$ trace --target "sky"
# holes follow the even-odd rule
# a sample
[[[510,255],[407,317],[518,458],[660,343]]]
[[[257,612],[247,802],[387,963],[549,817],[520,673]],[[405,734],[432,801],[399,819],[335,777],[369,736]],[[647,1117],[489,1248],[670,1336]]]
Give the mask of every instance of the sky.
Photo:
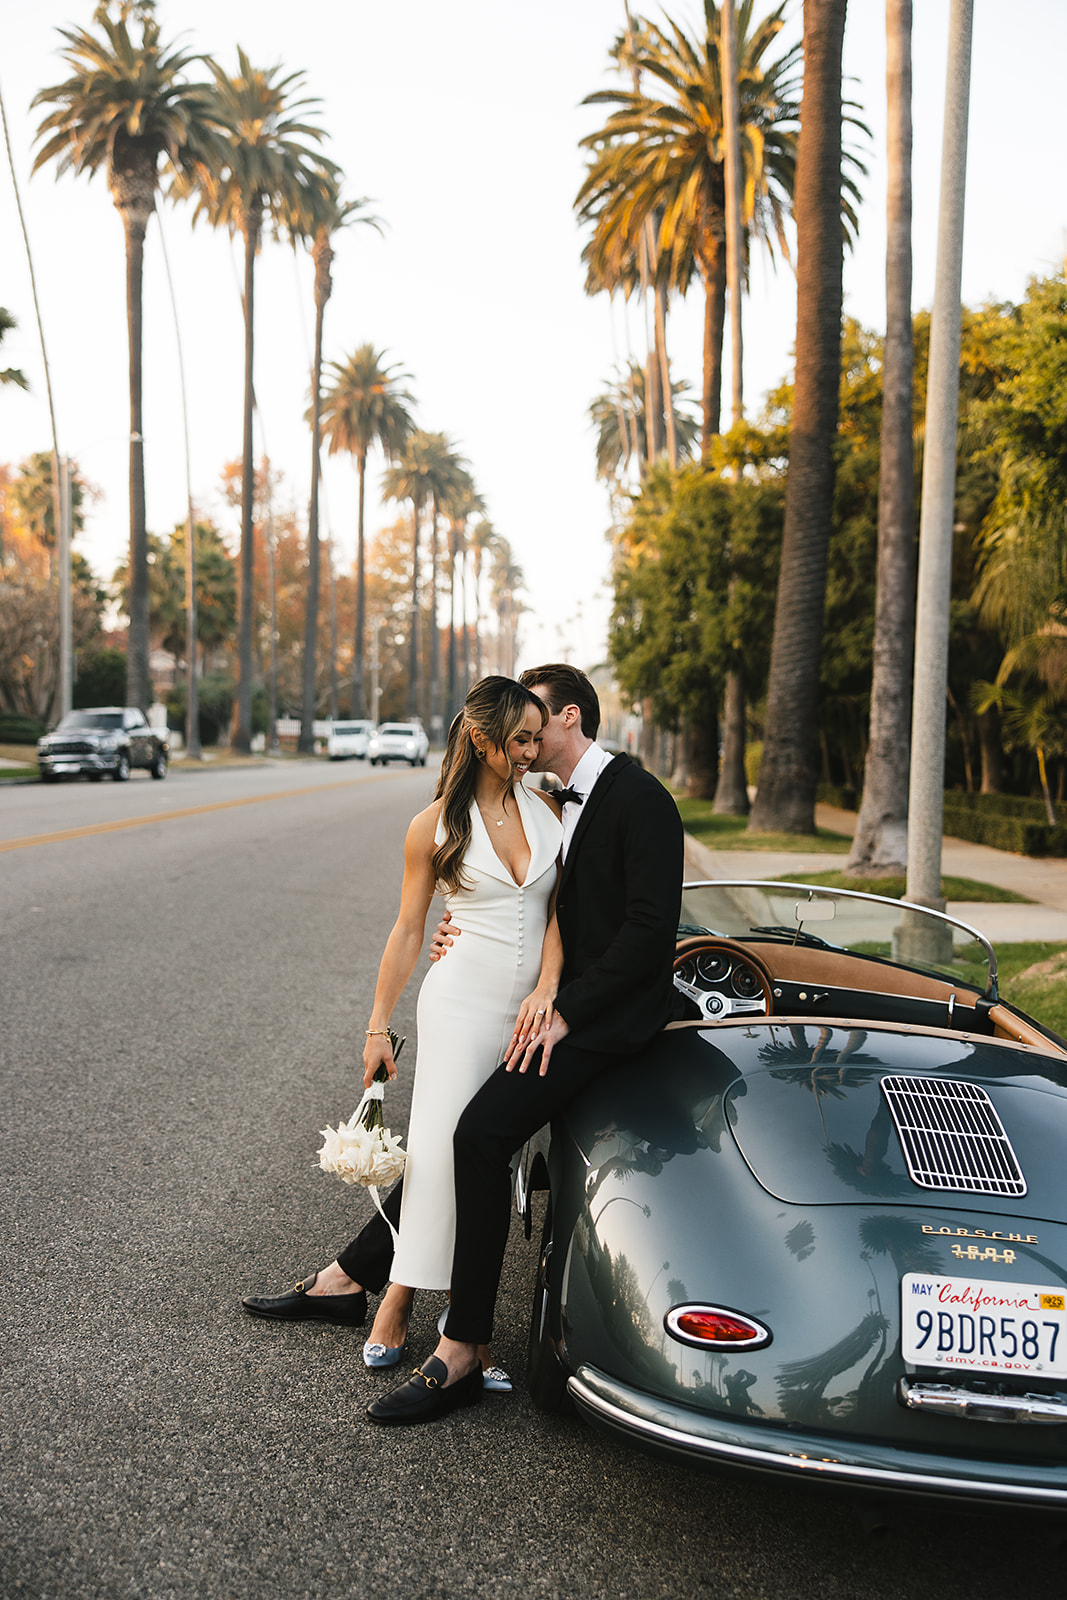
[[[643,358],[643,313],[584,295],[581,238],[571,205],[585,171],[579,140],[599,126],[606,108],[581,106],[583,96],[616,83],[608,51],[623,22],[623,0],[452,0],[304,0],[159,0],[163,32],[235,69],[238,42],[255,64],[303,72],[350,197],[368,197],[384,234],[356,225],[338,236],[324,355],[337,361],[368,340],[409,375],[419,427],[446,433],[469,462],[495,528],[508,538],[527,583],[519,666],[562,655],[587,668],[603,660],[609,611],[606,489],[596,480],[589,406],[629,351]],[[78,545],[100,576],[109,578],[128,545],[128,402],[123,231],[104,180],[29,174],[41,111],[29,109],[35,91],[66,76],[58,28],[91,24],[93,0],[5,0],[0,81],[34,260],[52,377],[60,445],[98,489]],[[968,303],[1021,298],[1029,277],[1062,269],[1067,244],[1061,73],[1067,54],[1067,7],[1059,0],[1021,0],[1007,29],[998,0],[975,0],[963,294]],[[240,242],[191,224],[191,210],[163,204],[145,248],[144,419],[148,527],[163,534],[185,519],[185,467],[176,340],[162,249],[170,261],[185,359],[194,503],[232,536],[237,521],[218,490],[223,463],[240,456],[243,360]],[[257,445],[284,474],[283,496],[304,513],[311,473],[308,428],[312,266],[306,255],[268,240],[256,265]],[[845,263],[845,311],[876,330],[884,326],[884,8],[879,0],[850,0],[845,41],[846,94],[861,106],[872,137],[851,135],[867,165],[858,244]],[[19,321],[0,348],[0,364],[24,369],[32,389],[0,388],[0,462],[51,447],[43,371],[10,174],[0,172],[0,301]],[[916,0],[914,46],[914,306],[932,302],[949,0]],[[791,374],[796,299],[792,271],[755,257],[744,315],[746,412],[757,417],[767,391]],[[325,514],[341,570],[351,565],[355,547],[356,475],[346,456],[325,464]],[[703,299],[698,289],[673,308],[667,333],[673,371],[699,394]],[[368,531],[395,520],[399,508],[379,503],[377,461],[368,481]],[[801,0],[787,4],[781,49],[801,36]],[[671,0],[665,10],[691,25],[702,10],[697,0]]]

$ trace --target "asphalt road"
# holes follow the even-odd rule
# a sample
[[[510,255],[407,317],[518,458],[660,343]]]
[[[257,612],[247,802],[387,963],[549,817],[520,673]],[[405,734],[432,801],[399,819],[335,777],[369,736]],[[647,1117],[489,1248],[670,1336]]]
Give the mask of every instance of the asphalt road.
[[[394,914],[405,822],[431,795],[432,773],[294,764],[98,784],[0,790],[0,1021],[4,1333],[0,1347],[0,1592],[4,1599],[382,1597],[776,1597],[818,1600],[985,1600],[1063,1595],[1063,1564],[1044,1521],[1006,1514],[898,1507],[890,1532],[867,1532],[849,1501],[813,1490],[703,1475],[642,1456],[571,1420],[534,1413],[522,1388],[417,1432],[378,1430],[363,1422],[363,1406],[391,1380],[361,1366],[362,1331],[262,1323],[240,1312],[241,1293],[282,1287],[333,1255],[369,1213],[369,1197],[324,1177],[313,1162],[319,1128],[352,1110],[359,1094],[357,1064],[380,948]],[[533,1250],[513,1230],[494,1353],[517,1375],[522,1371]],[[439,1298],[425,1297],[412,1322],[415,1355],[432,1349]],[[404,1126],[414,1052],[410,1045],[386,1108]],[[413,1036],[413,992],[397,1018]]]

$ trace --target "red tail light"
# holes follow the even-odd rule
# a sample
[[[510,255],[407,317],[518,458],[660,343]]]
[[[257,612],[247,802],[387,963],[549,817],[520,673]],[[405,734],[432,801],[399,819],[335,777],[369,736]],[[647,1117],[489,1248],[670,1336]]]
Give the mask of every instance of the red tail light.
[[[664,1319],[664,1327],[674,1338],[687,1345],[699,1348],[752,1349],[768,1345],[772,1338],[770,1330],[746,1315],[727,1308],[698,1304],[686,1304],[670,1309]]]

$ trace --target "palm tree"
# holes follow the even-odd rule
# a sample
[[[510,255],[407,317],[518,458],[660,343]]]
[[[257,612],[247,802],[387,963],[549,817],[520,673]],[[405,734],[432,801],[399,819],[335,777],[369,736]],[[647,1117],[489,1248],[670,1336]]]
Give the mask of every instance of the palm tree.
[[[408,715],[418,715],[421,701],[419,603],[420,529],[423,512],[429,502],[433,508],[430,626],[431,632],[429,682],[431,699],[427,714],[432,714],[435,682],[436,632],[436,540],[440,501],[456,484],[458,473],[465,469],[445,434],[415,430],[408,435],[397,464],[388,470],[383,481],[383,499],[411,500],[413,515],[412,593],[409,654]]]
[[[21,369],[14,368],[0,369],[0,386],[14,385],[25,390],[29,387],[27,379]],[[17,319],[10,314],[5,308],[0,307],[0,343],[6,334],[17,327]]]
[[[648,218],[659,215],[657,246],[660,268],[673,288],[686,292],[695,262],[705,289],[703,404],[703,448],[719,430],[722,350],[726,290],[724,153],[720,57],[721,19],[715,0],[705,0],[705,29],[695,40],[668,16],[663,27],[645,20],[634,44],[635,62],[654,82],[655,94],[617,89],[590,94],[584,102],[616,105],[603,128],[581,141],[594,155],[575,203],[582,220],[594,224],[586,259],[605,282],[616,281]],[[737,17],[739,116],[746,235],[757,234],[769,247],[773,236],[786,252],[784,220],[792,199],[795,159],[797,46],[770,64],[763,60],[783,24],[784,3],[759,23],[753,24],[753,0],[742,0]]]
[[[468,482],[460,485],[445,500],[443,508],[448,521],[449,595],[448,691],[445,721],[448,726],[459,708],[459,666],[456,639],[456,619],[455,594],[457,566],[460,570],[461,604],[463,637],[466,641],[466,585],[464,579],[466,568],[466,532],[468,519],[475,514],[484,514],[485,504],[468,477]],[[466,660],[463,673],[466,678]]]
[[[596,431],[596,475],[619,491],[636,442],[642,475],[650,462],[647,421],[645,367],[630,361],[628,377],[618,379],[591,403],[588,413]],[[699,422],[686,405],[691,388],[685,380],[676,380],[671,383],[675,424],[677,461],[683,462],[691,458],[700,433]]]
[[[245,257],[243,307],[245,339],[240,568],[240,607],[238,637],[239,679],[234,711],[233,748],[246,752],[250,749],[253,657],[254,460],[253,456],[254,358],[254,266],[265,221],[271,221],[276,231],[309,207],[308,195],[337,175],[337,167],[319,150],[311,147],[323,138],[323,130],[303,117],[318,101],[308,97],[294,98],[305,77],[301,72],[280,77],[280,67],[256,69],[238,46],[238,71],[232,78],[213,62],[214,100],[218,117],[230,131],[221,165],[197,164],[194,177],[178,177],[174,192],[196,197],[195,221],[203,215],[212,227],[224,226],[242,236]]]
[[[473,676],[474,682],[483,677],[482,581],[483,564],[487,556],[491,558],[499,538],[490,521],[483,516],[467,536],[468,557],[473,563],[475,616],[474,627],[475,658]]]
[[[366,343],[358,347],[345,363],[329,363],[334,380],[322,399],[322,427],[331,455],[343,451],[355,457],[358,475],[357,572],[356,609],[352,688],[352,716],[359,717],[366,713],[362,670],[365,650],[366,598],[364,527],[365,481],[368,451],[377,443],[388,461],[395,461],[401,454],[413,426],[409,408],[414,404],[411,394],[400,386],[408,374],[385,364],[385,353]]]
[[[814,760],[827,557],[835,477],[834,450],[839,409],[843,248],[841,209],[842,104],[841,67],[846,0],[804,0],[804,87],[796,172],[797,294],[796,376],[782,554],[767,699],[766,730],[759,785],[749,824],[753,830],[813,833],[816,778]]]
[[[496,671],[506,676],[513,676],[518,652],[518,622],[521,612],[527,608],[517,599],[517,594],[524,584],[524,572],[515,562],[510,544],[504,537],[497,535],[494,542],[490,578],[498,619]]]
[[[150,698],[148,596],[148,550],[146,537],[142,403],[142,306],[143,246],[147,222],[155,208],[162,160],[175,174],[187,174],[195,163],[210,171],[218,160],[220,127],[224,120],[206,84],[188,82],[185,69],[204,57],[162,44],[150,0],[124,7],[118,20],[109,19],[103,6],[97,8],[95,33],[85,29],[60,29],[67,44],[60,53],[73,74],[67,80],[38,91],[32,104],[57,107],[41,123],[37,138],[43,141],[33,171],[55,159],[59,173],[93,174],[102,167],[125,230],[130,399],[130,622],[127,661],[127,700],[146,709]],[[141,28],[139,42],[132,37],[127,15]]]
[[[886,333],[882,372],[883,391],[878,509],[878,555],[869,742],[859,819],[845,871],[859,876],[902,875],[906,871],[911,689],[915,596],[915,507],[914,503],[912,265],[911,224],[911,66],[912,0],[887,0],[887,147],[888,169],[886,278]]]
[[[315,270],[314,281],[315,325],[311,391],[312,466],[308,521],[308,583],[305,622],[301,729],[297,749],[310,755],[314,748],[313,722],[315,709],[320,568],[319,511],[322,345],[324,309],[332,291],[333,236],[345,225],[357,219],[381,232],[378,220],[372,216],[359,216],[368,203],[365,199],[342,201],[337,179],[326,175],[317,183],[312,183],[306,192],[305,204],[289,218],[289,228],[294,241],[299,238],[310,244]]]

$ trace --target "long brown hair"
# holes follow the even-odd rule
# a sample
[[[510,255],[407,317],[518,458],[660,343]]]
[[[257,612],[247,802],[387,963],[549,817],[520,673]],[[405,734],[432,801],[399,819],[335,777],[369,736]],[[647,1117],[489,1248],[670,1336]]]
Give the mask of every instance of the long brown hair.
[[[445,842],[435,850],[431,863],[437,879],[450,893],[468,886],[461,867],[471,839],[471,808],[475,795],[480,759],[470,735],[475,728],[495,747],[506,752],[508,743],[520,729],[531,706],[537,707],[543,727],[549,715],[546,706],[532,691],[511,678],[493,675],[483,678],[472,687],[450,728],[435,798],[444,800],[441,816],[446,832]],[[514,771],[510,772],[502,797],[504,803],[514,791]]]

